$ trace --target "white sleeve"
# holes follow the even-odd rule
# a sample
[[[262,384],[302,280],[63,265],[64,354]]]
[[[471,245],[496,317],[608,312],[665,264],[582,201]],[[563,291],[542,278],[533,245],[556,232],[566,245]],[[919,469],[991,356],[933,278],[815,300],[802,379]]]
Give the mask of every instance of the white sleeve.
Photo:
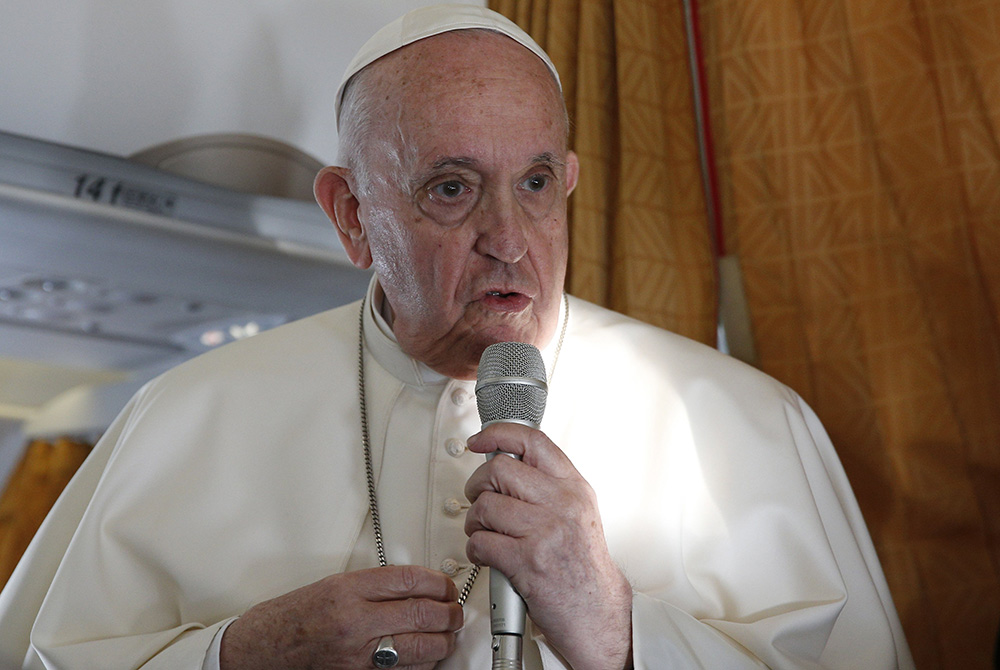
[[[31,650],[48,668],[134,667],[196,670],[217,660],[218,631],[255,604],[343,570],[368,507],[355,474],[362,458],[360,451],[332,448],[329,437],[356,423],[352,409],[326,411],[338,401],[307,386],[301,376],[284,374],[285,359],[253,356],[263,362],[252,370],[219,348],[211,366],[181,365],[146,386],[98,448],[106,460],[70,540],[52,559],[57,567],[38,590],[44,595],[35,615],[28,612]],[[268,411],[281,404],[282,412]]]
[[[795,550],[775,544],[776,565],[787,571],[818,569],[813,561],[822,554],[822,575],[827,587],[802,592],[800,599],[741,620],[698,619],[677,606],[650,594],[636,593],[633,602],[633,661],[636,670],[668,667],[678,670],[698,670],[710,668],[792,670],[816,669],[833,670],[913,670],[913,662],[870,539],[854,497],[828,436],[812,410],[796,395],[796,404],[789,404],[787,422],[815,508],[827,546],[818,554],[795,557]],[[730,586],[738,590],[754,589],[751,583]],[[786,554],[779,563],[777,556],[781,551]]]
[[[205,655],[202,667],[202,670],[221,670],[220,665],[221,642],[224,634],[227,629],[238,617],[234,617],[223,624],[214,635],[212,642]]]
[[[796,396],[808,435],[797,432],[795,436],[800,447],[799,451],[839,568],[847,588],[848,598],[843,615],[839,617],[824,651],[822,658],[827,667],[854,667],[869,654],[875,654],[874,650],[859,649],[856,640],[867,638],[875,619],[881,624],[887,648],[894,651],[894,658],[888,658],[879,666],[872,661],[867,667],[882,667],[913,670],[914,663],[883,572],[862,514],[834,447],[816,414],[802,399]]]
[[[75,474],[48,514],[26,550],[0,595],[0,667],[19,667],[29,652],[31,629],[42,603],[70,542],[101,478],[102,473],[127,416],[135,402],[134,398],[126,406]],[[31,662],[25,667],[35,667]]]

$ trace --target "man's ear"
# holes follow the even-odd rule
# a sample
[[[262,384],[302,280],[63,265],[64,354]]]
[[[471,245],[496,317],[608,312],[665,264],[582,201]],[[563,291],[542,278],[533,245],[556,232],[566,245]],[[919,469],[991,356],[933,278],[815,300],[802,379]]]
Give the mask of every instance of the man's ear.
[[[314,181],[314,195],[317,202],[335,226],[338,236],[352,263],[358,268],[366,269],[371,266],[372,258],[365,229],[359,217],[359,201],[353,190],[350,169],[330,166],[322,169],[317,175]]]
[[[579,174],[579,160],[574,151],[567,151],[566,170],[567,197],[570,195],[577,185]]]

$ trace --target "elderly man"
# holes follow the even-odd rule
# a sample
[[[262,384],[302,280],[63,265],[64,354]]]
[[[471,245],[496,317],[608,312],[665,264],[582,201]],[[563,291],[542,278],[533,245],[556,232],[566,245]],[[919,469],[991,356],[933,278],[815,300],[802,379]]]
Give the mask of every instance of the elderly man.
[[[340,102],[341,166],[324,169],[316,179],[316,194],[355,265],[376,270],[365,300],[223,348],[165,374],[142,389],[107,433],[28,553],[44,567],[22,566],[0,601],[0,623],[14,625],[0,649],[29,667],[382,668],[380,646],[406,668],[485,668],[491,659],[488,592],[479,564],[505,573],[526,602],[531,623],[524,650],[526,668],[908,668],[912,665],[874,551],[832,447],[814,415],[791,390],[710,349],[563,295],[567,250],[566,202],[577,181],[578,161],[567,145],[567,121],[555,69],[529,37],[498,15],[468,6],[419,10],[376,35],[349,70]],[[472,391],[480,356],[489,343],[523,341],[540,347],[551,380],[543,431],[499,423],[480,431]],[[521,455],[524,461],[481,457],[496,450]]]

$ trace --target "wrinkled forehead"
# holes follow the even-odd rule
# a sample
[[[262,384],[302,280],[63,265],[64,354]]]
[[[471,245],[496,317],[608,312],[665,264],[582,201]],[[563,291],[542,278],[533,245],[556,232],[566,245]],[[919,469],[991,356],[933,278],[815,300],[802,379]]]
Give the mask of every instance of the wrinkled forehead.
[[[378,61],[361,73],[351,96],[359,95],[364,102],[345,107],[344,130],[354,125],[357,118],[364,118],[364,152],[369,166],[380,164],[377,157],[389,158],[397,178],[412,178],[444,160],[476,170],[504,170],[535,161],[540,154],[564,158],[568,136],[564,101],[553,79],[535,56],[505,37],[479,31],[464,31],[435,36],[405,47]]]
[[[406,46],[434,36],[457,31],[485,30],[502,35],[516,42],[539,58],[551,74],[561,92],[561,87],[558,72],[546,52],[526,33],[503,15],[483,7],[468,5],[436,5],[415,9],[379,30],[360,49],[346,69],[337,92],[335,110],[338,126],[345,92],[354,77],[371,64]]]

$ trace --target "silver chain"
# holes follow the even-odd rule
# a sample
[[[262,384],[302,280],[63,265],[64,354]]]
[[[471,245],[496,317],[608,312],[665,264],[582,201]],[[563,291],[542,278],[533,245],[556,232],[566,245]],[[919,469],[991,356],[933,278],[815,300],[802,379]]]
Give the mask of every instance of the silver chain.
[[[380,568],[387,565],[375,486],[366,402],[364,355],[364,338],[363,329],[366,301],[363,297],[359,314],[358,370],[359,399],[361,431],[365,462],[367,489],[377,555]],[[551,382],[566,334],[569,317],[569,306],[568,297],[564,292],[563,299],[565,314],[548,381]],[[475,564],[460,591],[457,603],[463,607],[482,566]]]

